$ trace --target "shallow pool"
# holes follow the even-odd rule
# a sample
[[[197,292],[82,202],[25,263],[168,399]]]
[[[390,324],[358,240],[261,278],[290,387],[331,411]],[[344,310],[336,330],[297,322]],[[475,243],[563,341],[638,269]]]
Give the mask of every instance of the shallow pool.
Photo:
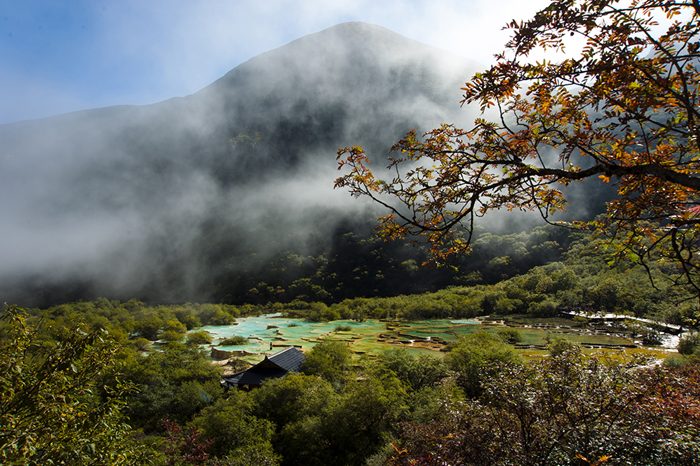
[[[345,320],[317,323],[283,317],[279,313],[254,317],[238,318],[236,325],[220,326],[207,326],[200,329],[209,332],[215,340],[212,346],[225,351],[245,351],[240,355],[250,361],[259,360],[264,353],[275,352],[288,345],[293,345],[307,351],[320,341],[329,339],[346,342],[355,354],[370,354],[401,346],[413,354],[428,353],[442,356],[445,343],[456,341],[462,336],[483,330],[494,334],[503,326],[497,323],[474,321],[438,320],[407,322],[389,322],[370,319],[362,322]],[[540,347],[520,349],[527,358],[547,354],[542,348],[549,338],[563,337],[574,343],[594,345],[632,345],[632,341],[618,336],[585,330],[571,329],[555,325],[548,328],[537,328],[527,324],[516,326],[523,338],[521,345]],[[236,335],[251,339],[248,344],[237,346],[217,346],[218,340]],[[350,327],[350,330],[336,331],[339,326]]]

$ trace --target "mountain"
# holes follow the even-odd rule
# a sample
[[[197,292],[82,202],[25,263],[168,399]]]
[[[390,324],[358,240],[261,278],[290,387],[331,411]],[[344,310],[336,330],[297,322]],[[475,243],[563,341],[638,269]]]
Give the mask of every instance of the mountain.
[[[401,36],[380,27],[362,23],[345,23],[302,38],[247,61],[195,94],[150,105],[107,107],[0,126],[0,300],[43,306],[59,300],[104,296],[123,299],[134,296],[152,301],[237,300],[273,270],[281,283],[293,283],[282,275],[306,267],[311,256],[318,258],[343,242],[346,232],[366,229],[372,206],[352,200],[346,192],[333,191],[337,148],[361,143],[380,167],[392,144],[413,127],[422,132],[442,122],[468,122],[476,115],[459,107],[460,87],[480,66],[473,62]]]

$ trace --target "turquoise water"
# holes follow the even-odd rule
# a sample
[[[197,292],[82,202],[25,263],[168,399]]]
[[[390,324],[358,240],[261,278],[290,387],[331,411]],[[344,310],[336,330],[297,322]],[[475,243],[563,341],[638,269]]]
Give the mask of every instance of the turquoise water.
[[[413,340],[428,341],[436,337],[445,340],[456,340],[461,327],[473,328],[473,325],[455,325],[447,320],[419,322],[408,324],[389,323],[372,320],[361,322],[346,320],[316,323],[282,317],[279,313],[261,316],[240,318],[235,325],[223,326],[205,326],[200,329],[210,333],[217,348],[226,351],[244,351],[252,353],[270,352],[270,344],[277,347],[295,345],[306,351],[324,339],[340,340],[349,343],[354,351],[359,353],[376,352],[387,349],[389,343],[399,344],[414,352],[435,351],[409,343]],[[218,340],[236,335],[251,339],[248,344],[233,346],[217,346]],[[352,330],[335,332],[337,326],[349,326]]]
[[[206,326],[201,329],[210,333],[214,341],[213,346],[225,351],[245,351],[254,355],[245,355],[246,359],[252,359],[261,353],[268,353],[293,344],[306,352],[320,341],[331,339],[348,343],[356,354],[375,353],[393,348],[402,347],[414,354],[425,353],[439,355],[444,342],[456,341],[462,336],[483,330],[496,333],[500,326],[474,321],[435,320],[410,322],[386,322],[375,320],[360,322],[345,320],[317,323],[283,317],[279,314],[271,314],[262,316],[239,318],[236,325],[222,326]],[[630,340],[610,335],[591,335],[584,332],[571,331],[565,334],[559,334],[562,330],[555,328],[549,330],[530,328],[525,325],[518,328],[523,337],[522,345],[543,345],[548,337],[563,336],[571,341],[582,343],[629,344]],[[250,338],[249,344],[237,346],[215,346],[220,339],[230,337],[236,335]],[[348,331],[334,331],[339,326],[348,326],[352,329]]]

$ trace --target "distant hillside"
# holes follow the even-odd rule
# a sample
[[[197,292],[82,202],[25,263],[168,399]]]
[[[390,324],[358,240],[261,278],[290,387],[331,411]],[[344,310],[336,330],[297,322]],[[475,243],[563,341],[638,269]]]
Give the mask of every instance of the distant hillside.
[[[116,106],[0,126],[0,232],[0,300],[45,305],[64,300],[102,296],[166,302],[251,299],[249,291],[271,285],[286,287],[304,277],[312,281],[319,262],[336,260],[339,269],[376,247],[364,241],[378,212],[370,205],[351,199],[346,192],[333,190],[333,179],[337,176],[335,155],[338,148],[361,143],[381,168],[392,144],[410,129],[427,130],[444,121],[468,125],[477,114],[460,106],[460,86],[479,68],[477,64],[367,23],[345,23],[303,38],[247,61],[195,94],[145,106]],[[366,294],[386,293],[387,288],[371,282],[375,275],[385,276],[389,262],[421,261],[420,253],[395,244],[392,259],[375,260],[374,273],[361,275]],[[410,291],[426,290],[435,279],[444,285],[445,272],[427,273]],[[335,284],[356,290],[359,282]],[[406,276],[394,281],[406,285]],[[347,232],[355,234],[348,244]]]
[[[222,286],[212,281],[222,272],[266,266],[266,260],[290,248],[301,254],[315,254],[328,245],[340,222],[356,218],[364,206],[353,202],[346,193],[332,190],[338,147],[363,143],[373,154],[386,155],[391,144],[412,128],[427,129],[436,124],[468,116],[459,108],[460,86],[479,65],[372,25],[348,22],[305,37],[247,61],[197,93],[151,105],[109,107],[0,126],[0,212],[2,235],[0,246],[0,290],[4,299],[31,298],[17,294],[17,284],[40,302],[64,291],[74,298],[86,294],[130,296],[169,301],[208,299]]]

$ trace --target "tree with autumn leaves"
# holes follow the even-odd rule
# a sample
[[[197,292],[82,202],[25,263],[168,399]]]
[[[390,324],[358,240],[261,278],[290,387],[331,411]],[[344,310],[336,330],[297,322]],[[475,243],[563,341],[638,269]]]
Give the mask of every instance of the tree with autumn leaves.
[[[379,179],[368,169],[369,159],[360,146],[339,149],[340,169],[351,169],[336,181],[336,187],[348,187],[354,196],[369,196],[391,212],[380,218],[380,234],[386,239],[421,235],[431,247],[432,259],[439,263],[470,250],[476,221],[493,210],[537,210],[547,222],[559,223],[554,216],[568,205],[561,188],[571,183],[598,178],[617,186],[617,198],[607,203],[607,214],[595,221],[571,221],[567,225],[610,235],[611,254],[647,265],[654,261],[669,264],[672,280],[700,296],[700,199],[697,192],[700,187],[700,2],[657,0],[556,0],[528,21],[509,23],[513,36],[490,69],[474,75],[464,88],[464,105],[475,105],[495,116],[490,122],[484,115],[468,130],[445,124],[420,137],[414,130],[392,147],[397,156],[390,159],[391,179]],[[530,57],[542,53],[566,57],[558,61],[536,60]],[[581,51],[569,54],[571,48],[578,45]]]
[[[394,443],[394,454],[387,464],[394,466],[423,466],[453,464],[468,465],[696,465],[700,452],[700,372],[697,366],[675,369],[656,367],[639,367],[632,363],[622,364],[595,357],[584,357],[579,348],[575,347],[558,355],[532,364],[503,363],[493,376],[484,381],[479,399],[445,402],[444,414],[427,423],[402,423],[399,441]]]

